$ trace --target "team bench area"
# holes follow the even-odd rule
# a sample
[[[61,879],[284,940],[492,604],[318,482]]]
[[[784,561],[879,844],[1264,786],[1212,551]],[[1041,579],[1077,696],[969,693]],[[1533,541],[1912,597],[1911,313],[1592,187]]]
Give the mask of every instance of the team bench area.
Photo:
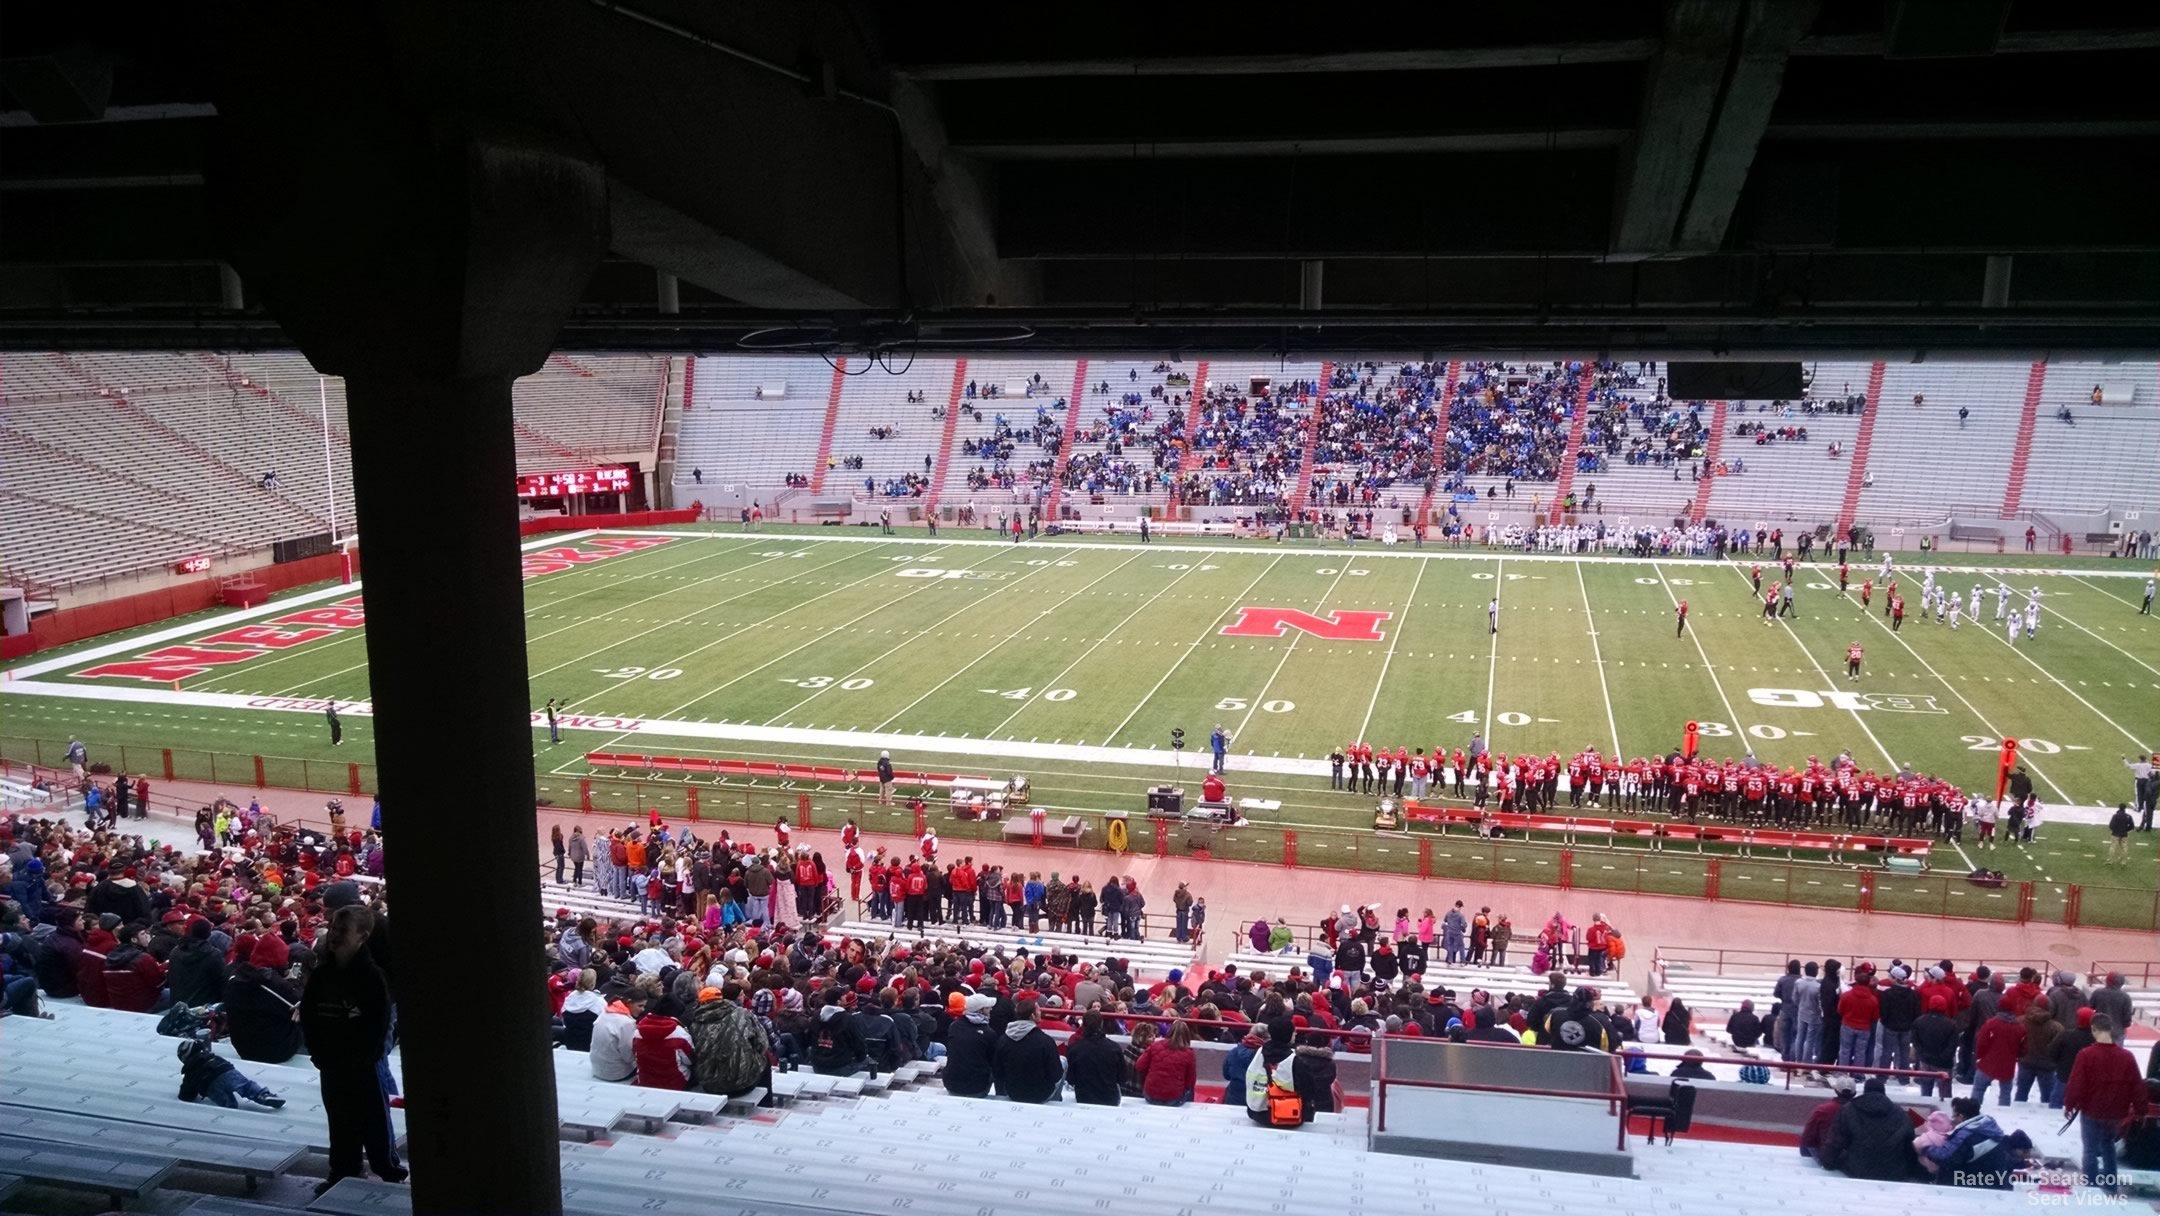
[[[1732,825],[1620,819],[1528,813],[1489,813],[1470,807],[1427,805],[1410,798],[1404,802],[1404,818],[1410,823],[1431,823],[1444,834],[1449,824],[1467,825],[1485,835],[1495,831],[1512,834],[1535,832],[1558,835],[1569,845],[1584,837],[1603,837],[1609,846],[1624,838],[1647,839],[1654,850],[1675,842],[1694,842],[1699,853],[1706,842],[1736,848],[1742,856],[1754,856],[1757,849],[1783,849],[1789,861],[1802,852],[1823,854],[1837,862],[1849,855],[1878,859],[1888,869],[1926,869],[1934,841],[1928,839],[1749,827]]]
[[[595,751],[586,753],[586,763],[596,768],[609,768],[653,774],[668,772],[719,779],[729,777],[815,782],[832,785],[855,785],[875,790],[879,782],[877,770],[702,757],[683,757]],[[894,769],[895,784],[949,791],[953,813],[963,818],[998,819],[1006,806],[1027,804],[1030,786],[1025,776],[1005,780],[987,776]]]

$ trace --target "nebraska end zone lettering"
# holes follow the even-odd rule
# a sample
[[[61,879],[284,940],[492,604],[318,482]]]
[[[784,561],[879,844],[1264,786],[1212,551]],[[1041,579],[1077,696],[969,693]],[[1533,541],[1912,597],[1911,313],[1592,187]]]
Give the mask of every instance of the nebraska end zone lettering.
[[[1394,615],[1386,611],[1330,611],[1323,617],[1298,610],[1258,606],[1241,606],[1237,620],[1219,630],[1221,636],[1280,638],[1291,628],[1316,637],[1337,641],[1383,641],[1385,636],[1378,626]]]
[[[354,595],[320,606],[300,610],[262,622],[239,625],[184,644],[166,646],[123,661],[106,663],[72,674],[92,679],[125,678],[167,684],[196,677],[212,670],[253,660],[364,627],[365,613],[362,596]],[[673,537],[594,537],[570,546],[560,546],[528,553],[523,558],[523,577],[532,578],[669,543]]]

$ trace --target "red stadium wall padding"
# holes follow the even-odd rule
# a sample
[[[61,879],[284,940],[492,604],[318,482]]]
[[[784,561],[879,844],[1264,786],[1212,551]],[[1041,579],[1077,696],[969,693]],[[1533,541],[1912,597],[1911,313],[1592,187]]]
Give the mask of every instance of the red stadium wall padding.
[[[702,509],[695,507],[686,509],[605,514],[552,516],[520,521],[520,534],[526,536],[561,531],[581,530],[591,528],[631,528],[696,522]]]
[[[0,639],[0,654],[12,658],[117,631],[148,625],[212,608],[221,603],[220,587],[215,579],[202,579],[132,595],[44,614],[33,619],[29,633]],[[258,568],[240,576],[259,584],[271,593],[340,577],[341,555],[332,553],[297,561]],[[356,550],[352,557],[357,568],[359,556]]]

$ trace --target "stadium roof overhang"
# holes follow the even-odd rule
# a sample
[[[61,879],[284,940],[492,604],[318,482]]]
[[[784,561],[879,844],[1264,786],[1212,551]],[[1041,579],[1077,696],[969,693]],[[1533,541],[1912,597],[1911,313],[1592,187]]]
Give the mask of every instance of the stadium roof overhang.
[[[458,5],[13,6],[0,20],[0,347],[236,347],[292,344],[232,266],[235,195],[281,191],[279,172],[298,161],[332,173],[349,158],[354,199],[385,187],[370,139],[448,125],[506,131],[601,169],[609,250],[570,317],[561,345],[587,349],[1002,348],[1168,351],[1856,352],[1896,357],[2160,350],[2160,208],[2140,178],[2160,157],[2160,22],[2145,5],[2096,1],[1677,0],[1386,13],[1282,15],[1201,6],[977,8],[843,3],[708,5],[682,0],[486,0]],[[334,242],[337,222],[295,190],[291,222]]]

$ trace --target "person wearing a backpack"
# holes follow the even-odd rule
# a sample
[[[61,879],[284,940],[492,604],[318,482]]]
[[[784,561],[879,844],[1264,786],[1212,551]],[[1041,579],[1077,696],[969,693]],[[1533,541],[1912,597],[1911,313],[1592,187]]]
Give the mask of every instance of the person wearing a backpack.
[[[771,1091],[771,1060],[768,1039],[755,1016],[742,1006],[743,988],[732,980],[721,988],[701,988],[697,1007],[689,1014],[689,1029],[694,1047],[693,1060],[695,1087],[704,1092],[735,1097],[759,1088]]]
[[[1248,1116],[1254,1123],[1286,1130],[1295,1129],[1310,1121],[1317,1112],[1309,1107],[1304,1094],[1298,1087],[1296,1051],[1282,1045],[1288,1042],[1290,1022],[1284,1019],[1278,1024],[1286,1031],[1278,1042],[1272,1029],[1261,1050],[1253,1055],[1245,1073],[1246,1104]],[[1318,1076],[1318,1067],[1309,1065],[1307,1072],[1308,1081]],[[1330,1081],[1332,1087],[1332,1058],[1328,1062]]]

